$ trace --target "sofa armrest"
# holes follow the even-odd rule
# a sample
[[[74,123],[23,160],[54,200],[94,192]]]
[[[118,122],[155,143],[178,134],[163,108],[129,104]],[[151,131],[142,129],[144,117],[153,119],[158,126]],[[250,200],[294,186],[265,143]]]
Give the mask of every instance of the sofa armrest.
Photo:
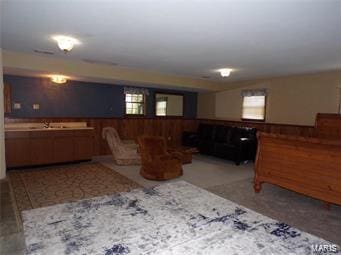
[[[242,137],[244,138],[240,138],[238,142],[235,144],[237,149],[237,161],[242,162],[240,161],[249,160],[254,160],[256,155],[257,147],[257,141],[254,139],[250,138],[246,138]]]

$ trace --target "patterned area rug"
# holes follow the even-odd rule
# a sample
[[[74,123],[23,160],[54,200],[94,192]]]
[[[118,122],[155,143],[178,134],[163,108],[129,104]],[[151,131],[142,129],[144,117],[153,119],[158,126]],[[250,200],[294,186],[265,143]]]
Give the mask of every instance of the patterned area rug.
[[[101,197],[48,207],[30,210],[23,212],[24,228],[28,255],[49,254],[103,254],[107,255],[122,254],[140,255],[145,254],[179,255],[206,254],[218,255],[235,254],[315,254],[314,249],[319,250],[320,245],[325,245],[337,251],[338,247],[324,240],[262,215],[183,181],[165,184],[149,189],[137,189],[130,192]]]
[[[80,164],[65,166],[53,167],[31,170],[24,170],[10,171],[8,174],[11,186],[14,196],[17,208],[19,212],[30,209],[48,206],[67,202],[71,202],[86,198],[106,195],[119,192],[128,191],[141,187],[139,184],[104,166],[98,163],[90,163],[86,164]]]

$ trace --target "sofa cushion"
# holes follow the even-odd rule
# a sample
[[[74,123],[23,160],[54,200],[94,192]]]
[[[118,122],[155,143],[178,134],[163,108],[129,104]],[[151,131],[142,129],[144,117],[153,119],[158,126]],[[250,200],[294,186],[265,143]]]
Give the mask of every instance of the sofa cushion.
[[[219,157],[223,158],[230,159],[234,160],[235,159],[236,151],[236,146],[232,144],[222,143],[216,143],[214,147],[214,151],[213,155]]]
[[[202,140],[213,140],[214,135],[215,125],[205,124],[199,124],[198,133],[198,137]]]
[[[205,154],[211,155],[214,150],[214,141],[212,140],[201,140],[199,143],[199,149],[200,153]]]
[[[230,143],[235,144],[237,144],[240,140],[240,139],[242,136],[241,132],[243,132],[237,127],[232,127],[231,130],[230,139]]]
[[[221,125],[217,125],[215,129],[214,141],[218,143],[229,143],[230,139],[230,127]]]

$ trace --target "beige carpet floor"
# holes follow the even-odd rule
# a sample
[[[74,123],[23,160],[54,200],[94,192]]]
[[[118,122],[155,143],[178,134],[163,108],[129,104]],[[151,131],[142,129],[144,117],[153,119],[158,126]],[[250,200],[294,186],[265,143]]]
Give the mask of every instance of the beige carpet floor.
[[[341,245],[341,206],[332,206],[330,211],[326,210],[323,206],[322,202],[270,184],[264,184],[262,190],[259,194],[254,193],[252,186],[253,168],[253,164],[249,164],[237,166],[230,162],[200,155],[194,155],[193,164],[184,165],[184,176],[173,181],[184,180],[198,186],[204,188],[225,198],[230,200],[273,218],[287,223],[295,227]],[[0,237],[0,254],[24,255],[24,242],[23,233],[15,227],[15,222],[12,210],[12,201],[9,190],[5,187],[7,182],[0,183],[1,199],[0,213],[1,219],[0,230],[4,229],[7,235]],[[143,179],[139,174],[139,166],[127,166],[123,167],[114,165],[110,156],[105,157],[98,157],[96,160],[110,168],[115,174],[119,173],[134,182],[142,186],[148,187],[163,183],[150,181]],[[112,182],[120,182],[126,178],[116,179]],[[79,167],[82,165],[75,165],[74,166]],[[41,169],[45,171],[50,169]],[[62,168],[71,166],[63,166]]]
[[[130,190],[141,187],[139,184],[116,172],[98,163],[87,163],[74,165],[36,169],[34,170],[24,170],[10,171],[8,174],[11,188],[13,192],[15,203],[19,212],[25,210],[62,203],[75,201],[86,198],[106,195],[118,192],[130,191]]]
[[[332,205],[330,210],[326,210],[321,201],[288,190],[275,185],[267,184],[262,184],[262,189],[260,193],[255,193],[253,189],[252,178],[250,178],[226,184],[220,185],[208,188],[207,190],[220,196],[244,206],[257,212],[278,220],[289,224],[299,229],[310,233],[335,243],[341,246],[341,206]]]

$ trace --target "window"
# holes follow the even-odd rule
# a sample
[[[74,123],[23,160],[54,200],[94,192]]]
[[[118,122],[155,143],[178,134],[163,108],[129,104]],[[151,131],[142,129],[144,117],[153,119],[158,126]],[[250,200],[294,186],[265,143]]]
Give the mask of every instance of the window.
[[[144,115],[145,113],[145,99],[144,94],[125,94],[125,98],[126,112],[127,115]]]
[[[156,116],[166,116],[167,114],[167,98],[159,98],[158,100],[157,98],[156,107]]]
[[[264,121],[265,119],[266,98],[266,95],[264,90],[260,90],[262,91],[244,91],[243,96],[242,115],[242,119],[249,120],[255,120]]]

